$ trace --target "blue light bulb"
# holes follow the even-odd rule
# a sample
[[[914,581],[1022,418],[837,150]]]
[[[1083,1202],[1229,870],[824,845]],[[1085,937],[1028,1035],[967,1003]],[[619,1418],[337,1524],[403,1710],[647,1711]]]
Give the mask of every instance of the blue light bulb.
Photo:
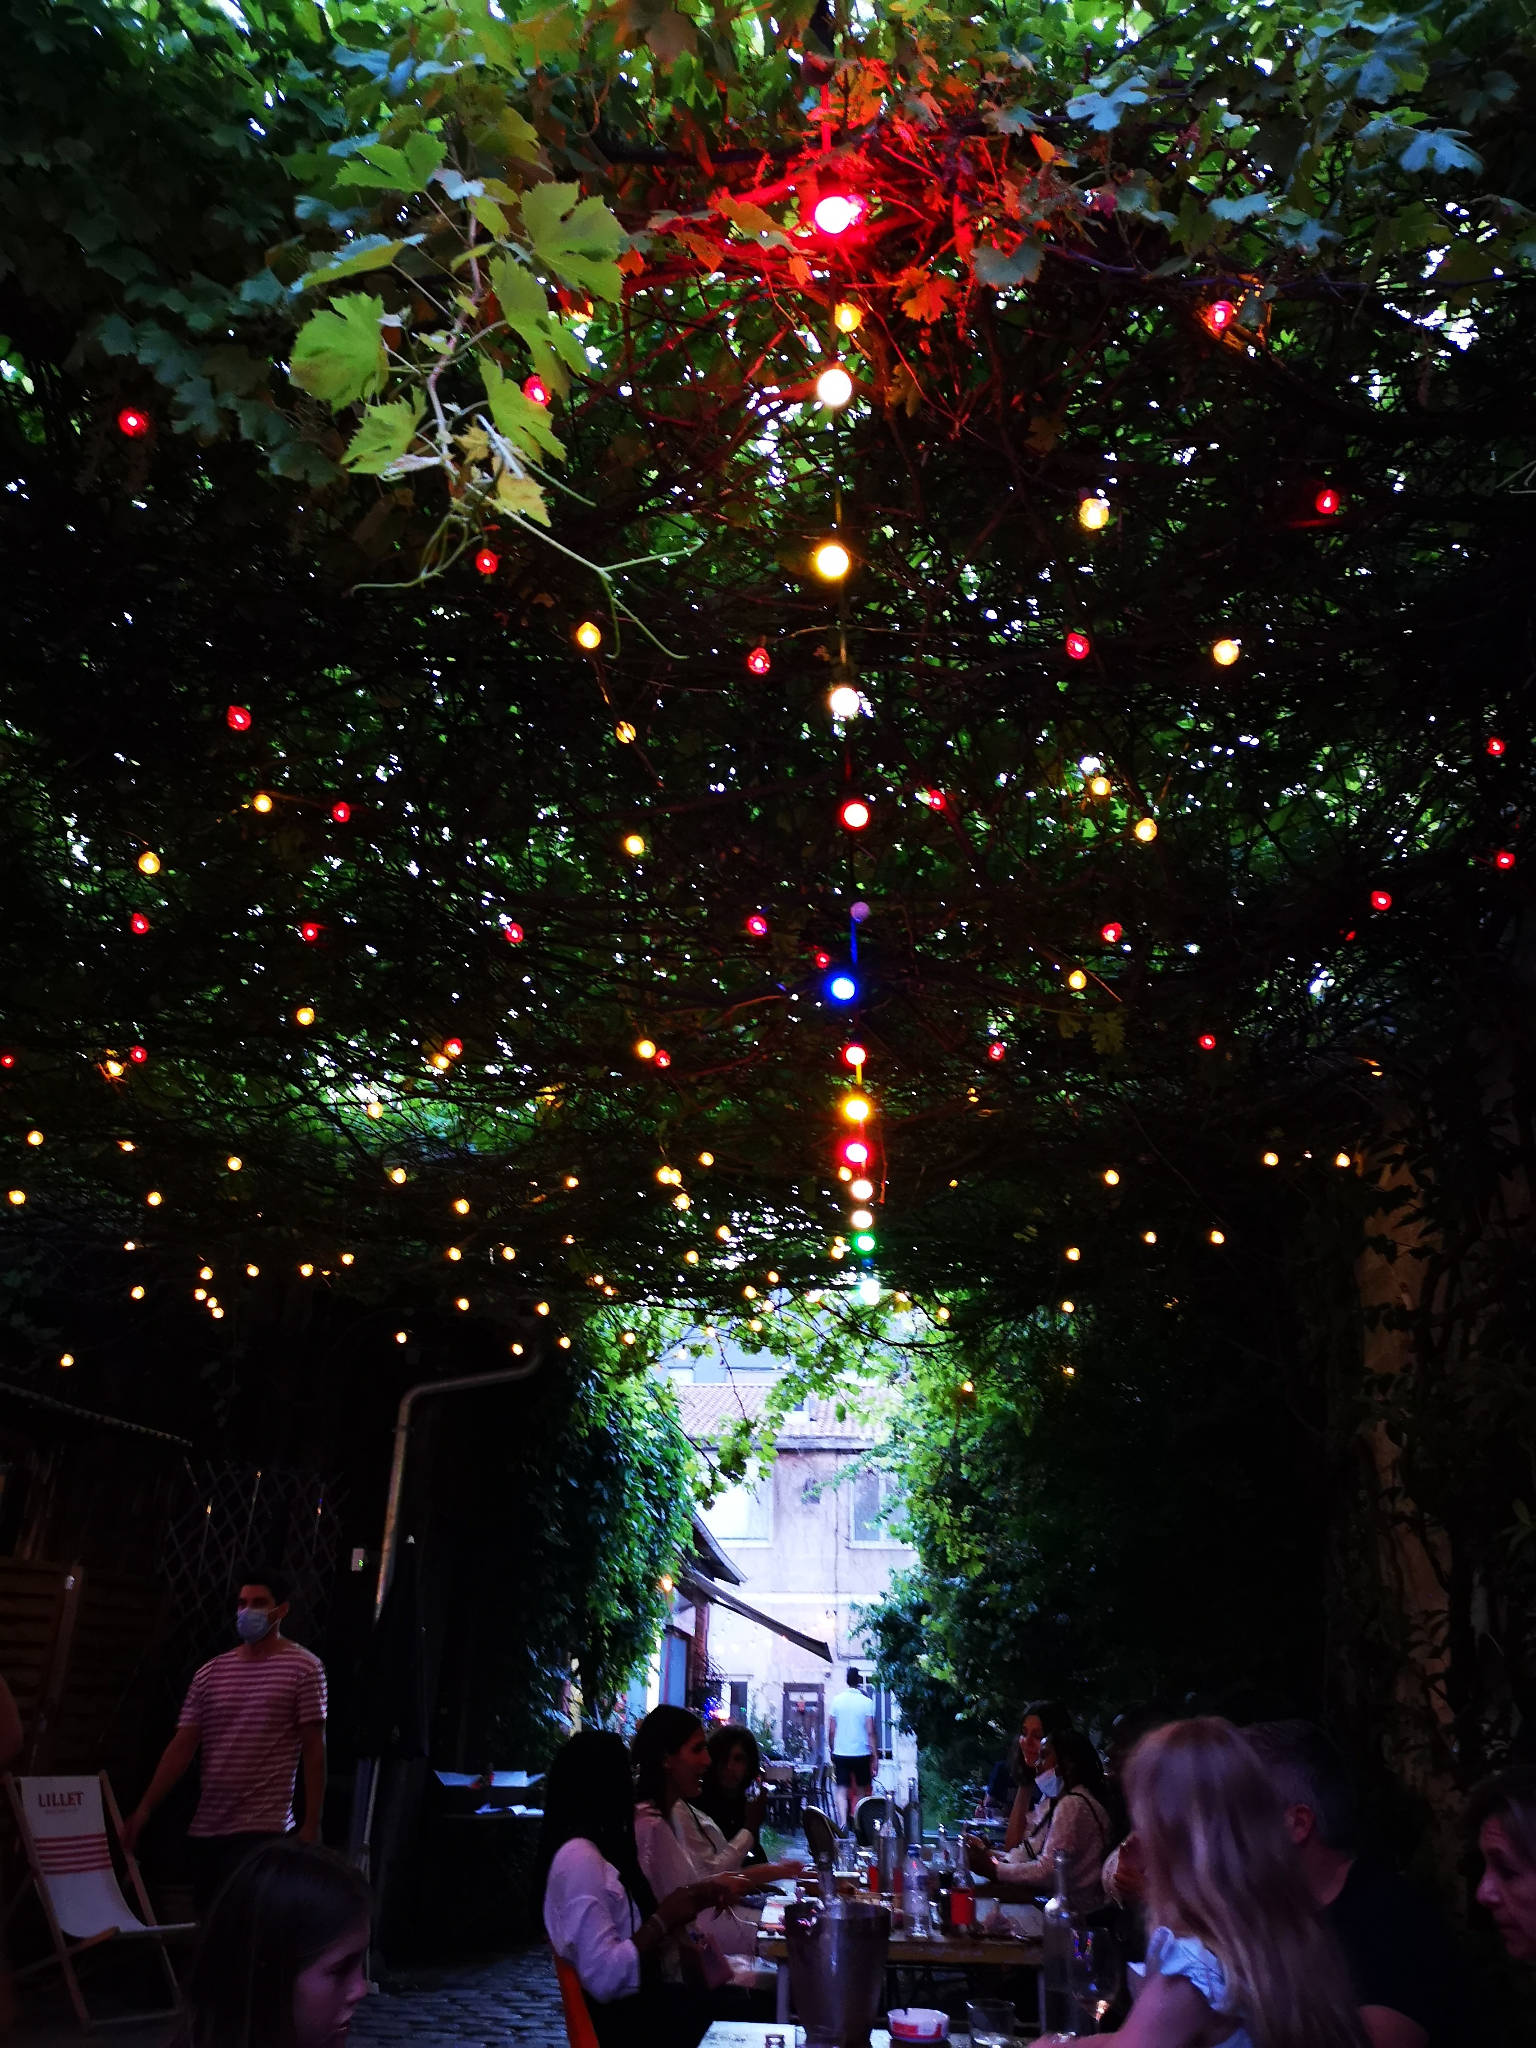
[[[831,999],[840,1003],[851,1003],[858,995],[858,985],[854,978],[844,970],[831,975],[826,985],[826,992]]]

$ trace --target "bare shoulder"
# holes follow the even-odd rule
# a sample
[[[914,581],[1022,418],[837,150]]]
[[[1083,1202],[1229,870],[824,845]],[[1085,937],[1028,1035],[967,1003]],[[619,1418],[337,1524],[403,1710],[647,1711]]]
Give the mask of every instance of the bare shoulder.
[[[1215,2013],[1200,1992],[1183,1976],[1151,1976],[1138,1996],[1129,2018],[1116,2035],[1125,2048],[1215,2048],[1235,2031],[1231,2017]]]

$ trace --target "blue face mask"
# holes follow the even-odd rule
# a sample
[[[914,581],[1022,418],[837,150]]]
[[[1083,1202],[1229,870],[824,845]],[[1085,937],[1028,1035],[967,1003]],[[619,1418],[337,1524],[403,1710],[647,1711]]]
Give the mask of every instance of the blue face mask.
[[[274,1617],[270,1610],[242,1609],[237,1611],[236,1622],[237,1632],[242,1642],[255,1643],[265,1638],[274,1624]]]
[[[1036,1774],[1035,1782],[1038,1793],[1046,1799],[1056,1799],[1062,1790],[1062,1781],[1055,1771]]]

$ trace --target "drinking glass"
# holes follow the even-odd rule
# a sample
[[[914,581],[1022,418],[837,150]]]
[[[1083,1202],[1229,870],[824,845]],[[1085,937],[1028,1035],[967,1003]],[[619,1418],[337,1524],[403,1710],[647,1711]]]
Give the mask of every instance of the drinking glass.
[[[1118,1996],[1123,1980],[1123,1961],[1119,1945],[1112,1934],[1103,1929],[1088,1929],[1081,1936],[1079,1946],[1081,1974],[1076,1998],[1080,2031],[1085,2034],[1101,2032]]]
[[[967,2004],[967,2016],[972,2048],[1016,2048],[1021,2038],[1015,2006],[1010,2002],[988,2001]]]

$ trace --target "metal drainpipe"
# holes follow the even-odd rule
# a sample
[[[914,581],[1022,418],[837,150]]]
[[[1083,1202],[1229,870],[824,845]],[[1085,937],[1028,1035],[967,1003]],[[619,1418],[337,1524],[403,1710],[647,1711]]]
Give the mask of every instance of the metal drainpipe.
[[[527,1364],[490,1373],[420,1383],[406,1391],[399,1403],[374,1605],[374,1622],[377,1627],[391,1581],[399,1539],[399,1518],[413,1407],[418,1398],[487,1387],[527,1379],[541,1364],[537,1358]],[[369,1867],[371,1838],[379,1779],[379,1758],[359,1759],[356,1776],[351,1852],[354,1863],[367,1874]]]

